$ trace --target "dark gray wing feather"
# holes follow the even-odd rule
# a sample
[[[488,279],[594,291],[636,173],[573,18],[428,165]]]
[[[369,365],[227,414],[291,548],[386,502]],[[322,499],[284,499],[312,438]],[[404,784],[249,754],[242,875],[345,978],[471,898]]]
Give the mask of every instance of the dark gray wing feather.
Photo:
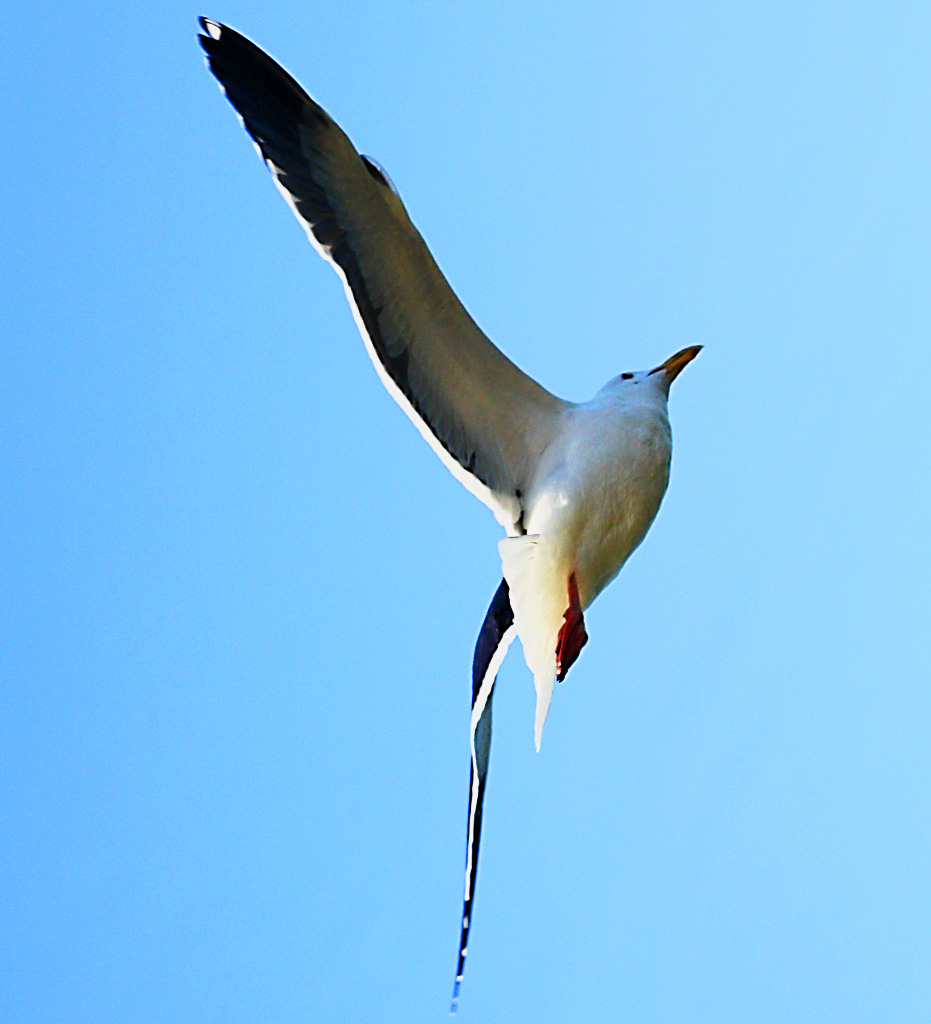
[[[490,754],[492,722],[492,700],[497,672],[515,632],[507,582],[503,579],[490,604],[475,646],[472,676],[471,763],[466,853],[465,886],[459,950],[451,1007],[453,1013],[457,1010],[472,920],[482,822],[483,806]]]
[[[382,380],[457,478],[489,505],[508,529],[520,518],[520,493],[526,491],[537,461],[558,430],[561,414],[569,405],[544,389],[507,359],[477,327],[446,281],[382,169],[360,156],[340,128],[273,59],[236,31],[201,18],[205,34],[200,37],[210,67],[274,175],[277,184],[319,251],[333,263],[343,278],[363,337]]]

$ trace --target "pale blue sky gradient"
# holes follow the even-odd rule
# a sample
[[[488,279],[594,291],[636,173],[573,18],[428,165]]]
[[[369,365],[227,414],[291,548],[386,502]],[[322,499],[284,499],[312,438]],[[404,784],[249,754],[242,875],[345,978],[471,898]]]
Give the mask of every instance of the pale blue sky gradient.
[[[0,774],[0,1018],[7,1024],[403,1022],[445,1020],[458,940],[468,769],[469,667],[474,638],[500,575],[493,517],[449,476],[377,382],[335,276],[312,251],[200,58],[196,15],[228,21],[275,55],[391,175],[450,281],[483,328],[521,366],[562,397],[583,400],[619,371],[650,367],[690,343],[706,347],[673,387],[674,466],[670,491],[647,541],[587,615],[591,642],[553,701],[540,755],[533,753],[533,684],[516,647],[500,675],[477,904],[460,1015],[464,1024],[926,1022],[931,1004],[931,726],[929,392],[931,377],[931,12],[919,3],[386,3],[52,4],[41,1],[4,10],[0,387]]]

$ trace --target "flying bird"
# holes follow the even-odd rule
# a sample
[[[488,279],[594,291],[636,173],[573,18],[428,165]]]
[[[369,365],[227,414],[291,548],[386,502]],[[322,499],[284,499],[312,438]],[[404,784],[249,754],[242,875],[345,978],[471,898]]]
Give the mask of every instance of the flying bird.
[[[503,575],[479,633],[472,667],[471,760],[463,913],[452,1010],[457,1008],[472,916],[484,794],[490,754],[493,692],[497,673],[512,640],[519,636],[536,691],[534,735],[538,751],[555,681],[562,681],[588,639],[583,614],[641,542],[656,515],[668,483],[672,444],[666,404],[671,383],[702,347],[687,347],[651,370],[620,373],[589,401],[578,404],[560,399],[522,372],[479,329],[444,278],[384,169],[372,158],[359,154],[343,131],[282,67],[247,38],[220,23],[200,18],[207,62],[313,246],[339,273],[368,353],[383,384],[453,475],[489,507],[507,534],[499,543]]]

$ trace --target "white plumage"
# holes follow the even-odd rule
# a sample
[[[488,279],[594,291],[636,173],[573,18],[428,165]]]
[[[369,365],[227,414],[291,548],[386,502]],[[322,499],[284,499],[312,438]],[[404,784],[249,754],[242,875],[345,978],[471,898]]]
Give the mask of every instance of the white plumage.
[[[505,538],[499,545],[517,628],[536,687],[535,742],[538,750],[556,675],[557,638],[568,606],[567,581],[575,573],[582,612],[615,576],[634,549],[640,544],[655,516],[667,486],[671,453],[671,435],[666,409],[670,374],[664,372],[614,379],[590,401],[562,412],[559,430],[540,461],[525,501],[527,535]]]

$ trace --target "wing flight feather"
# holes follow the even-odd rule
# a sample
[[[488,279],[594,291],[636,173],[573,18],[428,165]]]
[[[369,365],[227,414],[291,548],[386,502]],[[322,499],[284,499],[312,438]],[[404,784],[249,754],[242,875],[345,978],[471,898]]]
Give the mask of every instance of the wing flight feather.
[[[338,125],[273,59],[239,33],[202,18],[205,35],[199,36],[211,69],[269,167],[278,186],[318,251],[332,263],[342,278],[367,349],[385,385],[454,475],[489,506],[511,533],[520,517],[520,493],[526,491],[538,460],[559,429],[561,415],[569,406],[520,370],[490,342],[465,310],[439,269],[390,182],[376,163],[360,156]]]

